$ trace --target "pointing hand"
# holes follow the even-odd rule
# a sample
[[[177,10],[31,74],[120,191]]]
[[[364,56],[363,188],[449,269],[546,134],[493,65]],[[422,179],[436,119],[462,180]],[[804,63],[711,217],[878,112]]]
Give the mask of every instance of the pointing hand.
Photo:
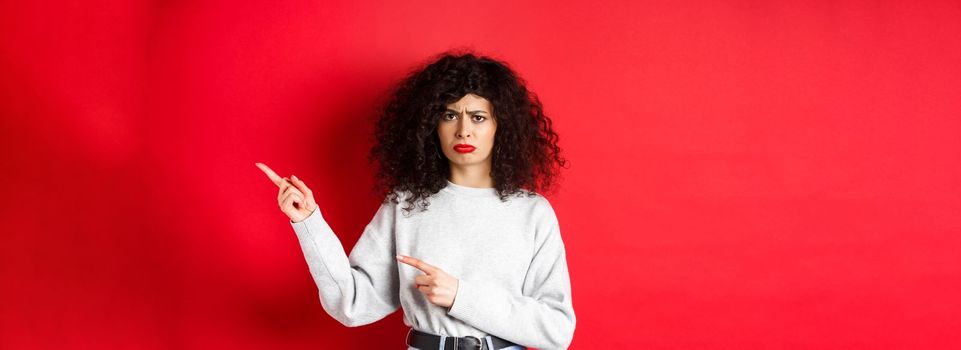
[[[426,273],[426,274],[415,277],[415,282],[417,289],[427,297],[428,301],[436,305],[449,308],[453,305],[454,299],[458,288],[459,280],[449,275],[443,271],[416,258],[398,255],[396,260],[414,267]]]
[[[282,178],[264,164],[259,162],[254,164],[262,170],[273,183],[279,187],[278,201],[281,211],[287,215],[292,222],[296,223],[302,221],[313,212],[317,205],[313,197],[312,192],[303,181],[294,176],[290,179],[286,177]]]

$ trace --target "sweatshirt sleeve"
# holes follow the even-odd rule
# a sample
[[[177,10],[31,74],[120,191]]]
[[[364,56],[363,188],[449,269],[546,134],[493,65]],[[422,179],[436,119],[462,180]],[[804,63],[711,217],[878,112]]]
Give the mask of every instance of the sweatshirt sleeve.
[[[345,254],[343,246],[317,208],[303,221],[291,223],[298,239],[309,268],[310,273],[318,289],[321,303],[326,312],[345,326],[352,327],[369,324],[381,319],[397,310],[400,306],[399,295],[399,280],[394,251],[392,206],[388,203],[381,205],[353,248],[349,257]]]
[[[489,333],[524,346],[540,349],[566,349],[572,341],[576,320],[572,304],[571,289],[564,244],[561,237],[557,219],[551,206],[544,199],[547,209],[536,226],[535,251],[523,287],[523,295],[514,295],[504,288],[479,281],[459,280],[456,295],[448,314]]]

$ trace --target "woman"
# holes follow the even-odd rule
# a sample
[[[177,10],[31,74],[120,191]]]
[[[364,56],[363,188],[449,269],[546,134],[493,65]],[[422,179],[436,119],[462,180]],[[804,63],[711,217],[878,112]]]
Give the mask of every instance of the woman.
[[[377,188],[385,198],[348,257],[314,201],[310,188],[295,176],[281,178],[263,164],[256,163],[279,188],[279,207],[291,220],[326,312],[348,327],[370,324],[403,307],[409,349],[521,349],[526,346],[542,349],[567,348],[572,340],[575,322],[565,250],[555,213],[548,201],[536,191],[551,189],[559,169],[566,163],[559,153],[557,137],[537,98],[506,64],[482,55],[444,53],[421,69],[415,70],[398,85],[382,112],[375,128],[375,144],[368,159],[377,165]]]

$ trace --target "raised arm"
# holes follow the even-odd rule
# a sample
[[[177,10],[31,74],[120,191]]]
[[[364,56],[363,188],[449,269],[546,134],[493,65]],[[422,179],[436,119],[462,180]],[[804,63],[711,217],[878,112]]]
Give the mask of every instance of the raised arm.
[[[290,222],[299,241],[313,279],[318,288],[321,303],[326,312],[346,326],[353,327],[372,323],[396,311],[400,306],[398,293],[399,285],[397,263],[394,257],[394,242],[391,236],[393,213],[389,204],[382,204],[352,250],[349,257],[345,255],[343,246],[317,209],[301,222]]]
[[[263,163],[255,163],[279,189],[278,202],[282,212],[286,213],[299,241],[313,279],[318,288],[321,303],[326,312],[346,326],[358,326],[374,322],[397,310],[400,306],[398,293],[399,287],[397,266],[394,258],[393,221],[393,203],[385,202],[374,215],[348,257],[340,241],[323,217],[312,196],[312,192],[303,181],[294,176],[290,178],[281,177]]]

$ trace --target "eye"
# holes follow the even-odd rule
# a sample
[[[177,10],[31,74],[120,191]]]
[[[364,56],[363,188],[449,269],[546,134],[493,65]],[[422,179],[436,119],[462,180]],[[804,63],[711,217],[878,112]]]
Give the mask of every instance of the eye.
[[[447,120],[451,120],[454,118],[456,118],[456,114],[448,112],[447,112],[443,115],[442,119]]]
[[[486,117],[481,116],[477,115],[475,115],[474,118],[478,118],[480,119],[475,119],[476,122],[482,122],[487,119],[486,118]]]

